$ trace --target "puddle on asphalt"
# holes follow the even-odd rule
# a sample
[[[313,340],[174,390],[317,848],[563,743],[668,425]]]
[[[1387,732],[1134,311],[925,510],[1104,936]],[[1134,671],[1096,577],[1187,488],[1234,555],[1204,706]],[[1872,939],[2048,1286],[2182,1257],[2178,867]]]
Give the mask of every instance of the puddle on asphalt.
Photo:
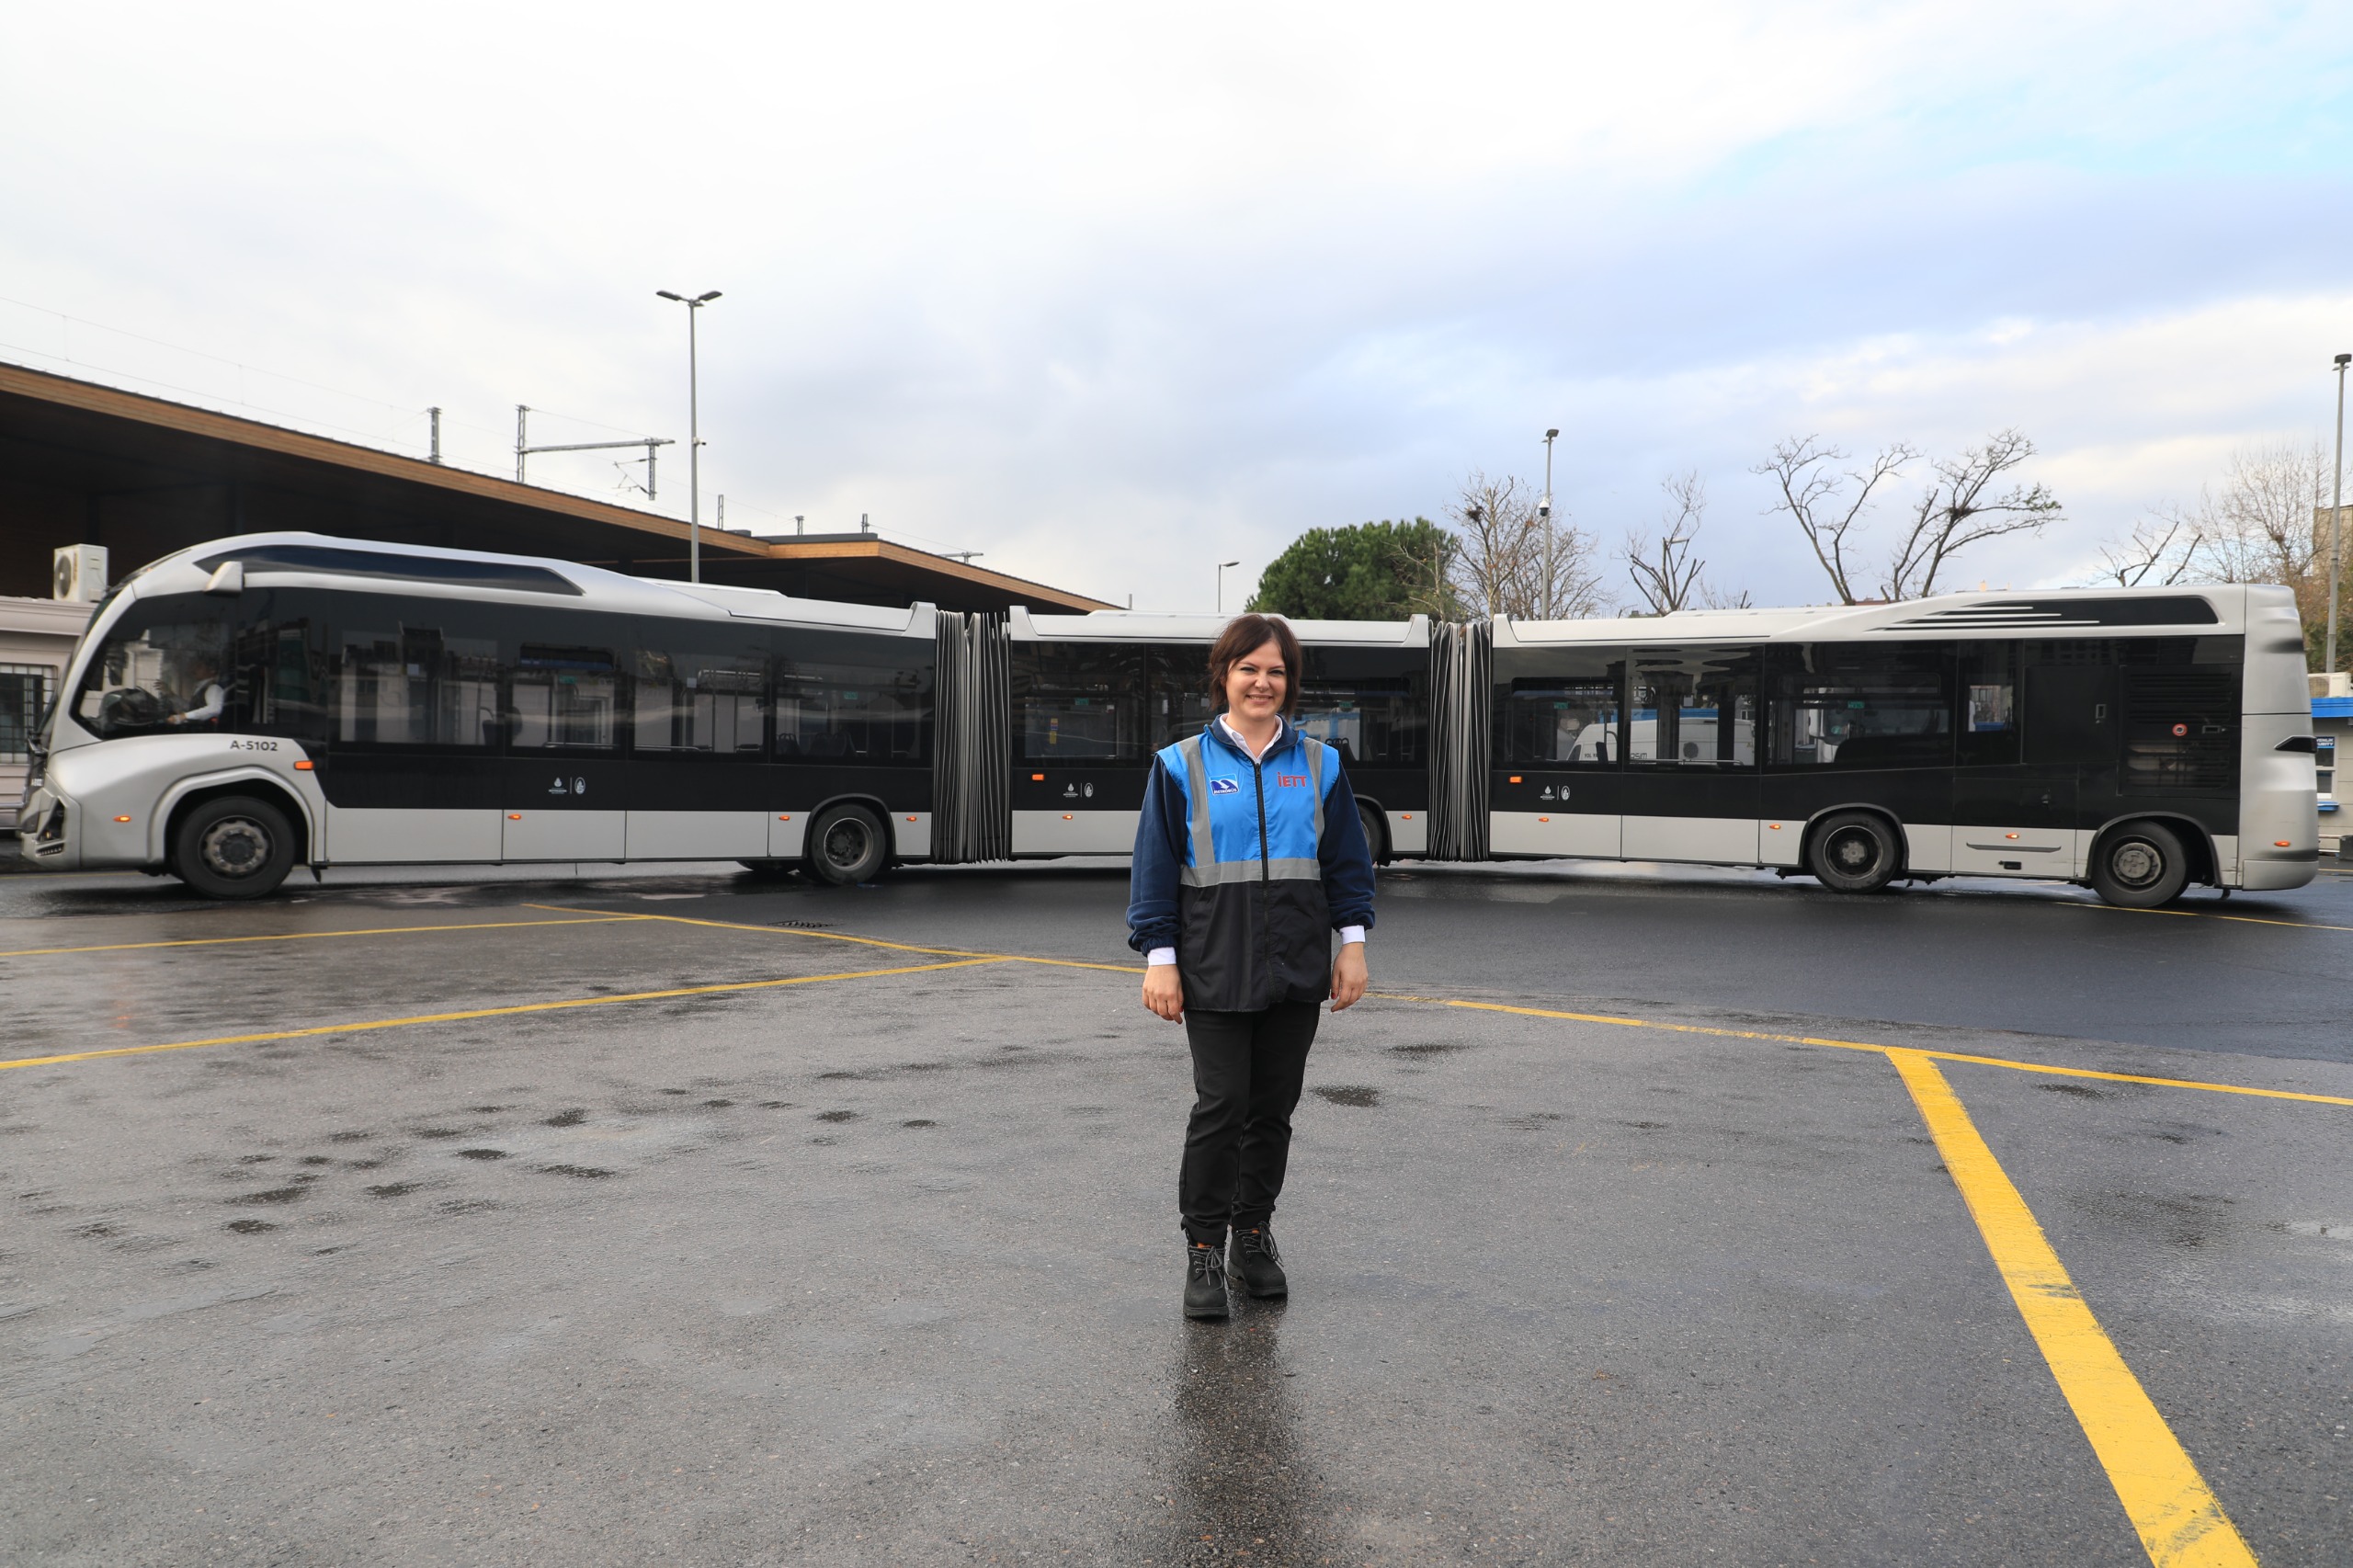
[[[1342,1106],[1367,1108],[1378,1107],[1381,1092],[1374,1087],[1359,1085],[1317,1085],[1313,1092],[1330,1103]]]
[[[2353,1243],[2353,1222],[2308,1221],[2288,1222],[2282,1228],[2290,1233]]]

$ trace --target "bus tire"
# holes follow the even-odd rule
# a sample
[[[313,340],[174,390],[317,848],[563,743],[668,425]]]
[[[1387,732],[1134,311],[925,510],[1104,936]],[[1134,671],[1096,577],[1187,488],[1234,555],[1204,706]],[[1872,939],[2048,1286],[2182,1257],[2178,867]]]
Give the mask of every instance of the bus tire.
[[[866,807],[847,803],[828,809],[811,825],[802,868],[815,880],[830,885],[845,886],[870,881],[883,869],[888,855],[888,838],[881,822]]]
[[[1376,863],[1386,863],[1390,858],[1387,851],[1384,814],[1360,801],[1357,808],[1370,858]]]
[[[2178,897],[2187,883],[2189,858],[2179,836],[2172,829],[2152,821],[2128,823],[2105,834],[2095,847],[2090,870],[2090,884],[2105,903],[2120,907],[2143,909],[2161,907]]]
[[[174,834],[172,862],[173,872],[195,892],[216,899],[254,899],[267,896],[280,886],[295,862],[296,838],[291,825],[280,808],[255,797],[225,796],[204,801],[186,812]]]
[[[1847,812],[1827,818],[1815,831],[1807,848],[1807,868],[1824,886],[1843,893],[1870,893],[1885,887],[1902,869],[1901,846],[1891,824],[1883,818],[1869,812]]]

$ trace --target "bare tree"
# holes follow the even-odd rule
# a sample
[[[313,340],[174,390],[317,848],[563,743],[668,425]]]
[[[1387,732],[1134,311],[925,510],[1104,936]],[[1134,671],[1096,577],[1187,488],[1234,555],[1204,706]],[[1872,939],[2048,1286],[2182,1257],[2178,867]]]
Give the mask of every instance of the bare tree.
[[[1631,579],[1649,615],[1661,615],[1686,608],[1707,593],[1701,580],[1706,562],[1692,553],[1708,504],[1704,487],[1696,469],[1661,481],[1669,506],[1662,515],[1660,534],[1654,543],[1645,532],[1629,530],[1624,553]]]
[[[1955,459],[1936,463],[1937,479],[1916,504],[1910,528],[1893,553],[1881,591],[1885,598],[1898,600],[1927,597],[1934,592],[1937,578],[1952,556],[1972,543],[2013,534],[2041,531],[2063,509],[2045,484],[2016,483],[1995,494],[1994,485],[2036,453],[2032,441],[2014,428],[1997,432]]]
[[[2325,525],[2330,494],[2330,457],[2325,447],[2279,442],[2240,449],[2233,453],[2219,493],[2203,492],[2197,513],[2201,524],[2200,574],[2216,583],[2279,583],[2298,589],[2300,602],[2317,568],[2325,573]],[[2313,589],[2325,615],[2325,587],[2314,583]]]
[[[2219,483],[2204,488],[2194,506],[2165,508],[2135,527],[2128,540],[2103,544],[2100,581],[2124,586],[2184,583],[2274,584],[2292,589],[2311,655],[2317,667],[2326,667],[2325,642],[2329,593],[2328,545],[2332,458],[2325,445],[2285,441],[2238,448]],[[2341,620],[2353,621],[2353,593],[2339,604]]]
[[[1770,459],[1751,471],[1774,480],[1780,496],[1772,509],[1786,511],[1800,527],[1843,604],[1859,603],[1853,582],[1858,573],[1848,559],[1857,528],[1875,490],[1920,456],[1915,449],[1901,442],[1882,449],[1863,471],[1845,471],[1836,467],[1849,460],[1842,450],[1812,435],[1778,443]]]
[[[1508,614],[1520,619],[1570,619],[1596,614],[1602,607],[1593,542],[1584,531],[1558,517],[1540,517],[1534,492],[1511,476],[1494,481],[1481,472],[1468,477],[1455,505],[1449,508],[1457,538],[1450,585],[1463,605],[1475,614]]]
[[[2091,585],[2127,587],[2177,585],[2193,576],[2204,536],[2200,516],[2174,507],[2137,521],[2125,540],[2105,541],[2100,547],[2102,564]]]

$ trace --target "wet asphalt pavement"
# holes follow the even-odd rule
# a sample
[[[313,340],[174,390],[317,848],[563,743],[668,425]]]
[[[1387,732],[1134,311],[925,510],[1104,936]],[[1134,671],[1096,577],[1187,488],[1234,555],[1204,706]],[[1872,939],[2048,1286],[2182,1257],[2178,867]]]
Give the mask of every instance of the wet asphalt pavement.
[[[1639,1026],[1673,1024],[1952,1051],[2029,1063],[2353,1096],[2353,880],[2132,915],[2063,889],[1952,883],[1857,901],[1744,873],[1428,867],[1383,876],[1371,1001],[1324,1023],[1278,1223],[1295,1293],[1214,1325],[1184,1323],[1173,1187],[1190,1080],[1180,1033],[1136,1005],[1117,871],[1069,866],[900,873],[837,892],[711,868],[581,877],[341,874],[261,905],[217,908],[141,877],[0,877],[0,1059],[83,1058],[0,1069],[0,1562],[33,1563],[1972,1563],[2131,1564],[2148,1560],[1890,1062],[1874,1051]],[[2353,1108],[1946,1062],[1943,1071],[2135,1374],[2265,1564],[2353,1559]],[[1636,1020],[1619,1024],[1445,1006],[1453,1000]]]

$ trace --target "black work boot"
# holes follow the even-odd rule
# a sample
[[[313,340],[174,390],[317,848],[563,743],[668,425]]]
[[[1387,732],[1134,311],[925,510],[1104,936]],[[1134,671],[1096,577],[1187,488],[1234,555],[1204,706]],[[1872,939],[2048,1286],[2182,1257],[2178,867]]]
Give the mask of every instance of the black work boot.
[[[1224,1319],[1230,1313],[1223,1248],[1188,1241],[1187,1258],[1187,1279],[1184,1296],[1184,1314],[1190,1319]]]
[[[1270,1229],[1263,1225],[1253,1229],[1237,1229],[1233,1232],[1230,1268],[1240,1275],[1247,1294],[1255,1298],[1280,1298],[1288,1295],[1288,1280]]]

